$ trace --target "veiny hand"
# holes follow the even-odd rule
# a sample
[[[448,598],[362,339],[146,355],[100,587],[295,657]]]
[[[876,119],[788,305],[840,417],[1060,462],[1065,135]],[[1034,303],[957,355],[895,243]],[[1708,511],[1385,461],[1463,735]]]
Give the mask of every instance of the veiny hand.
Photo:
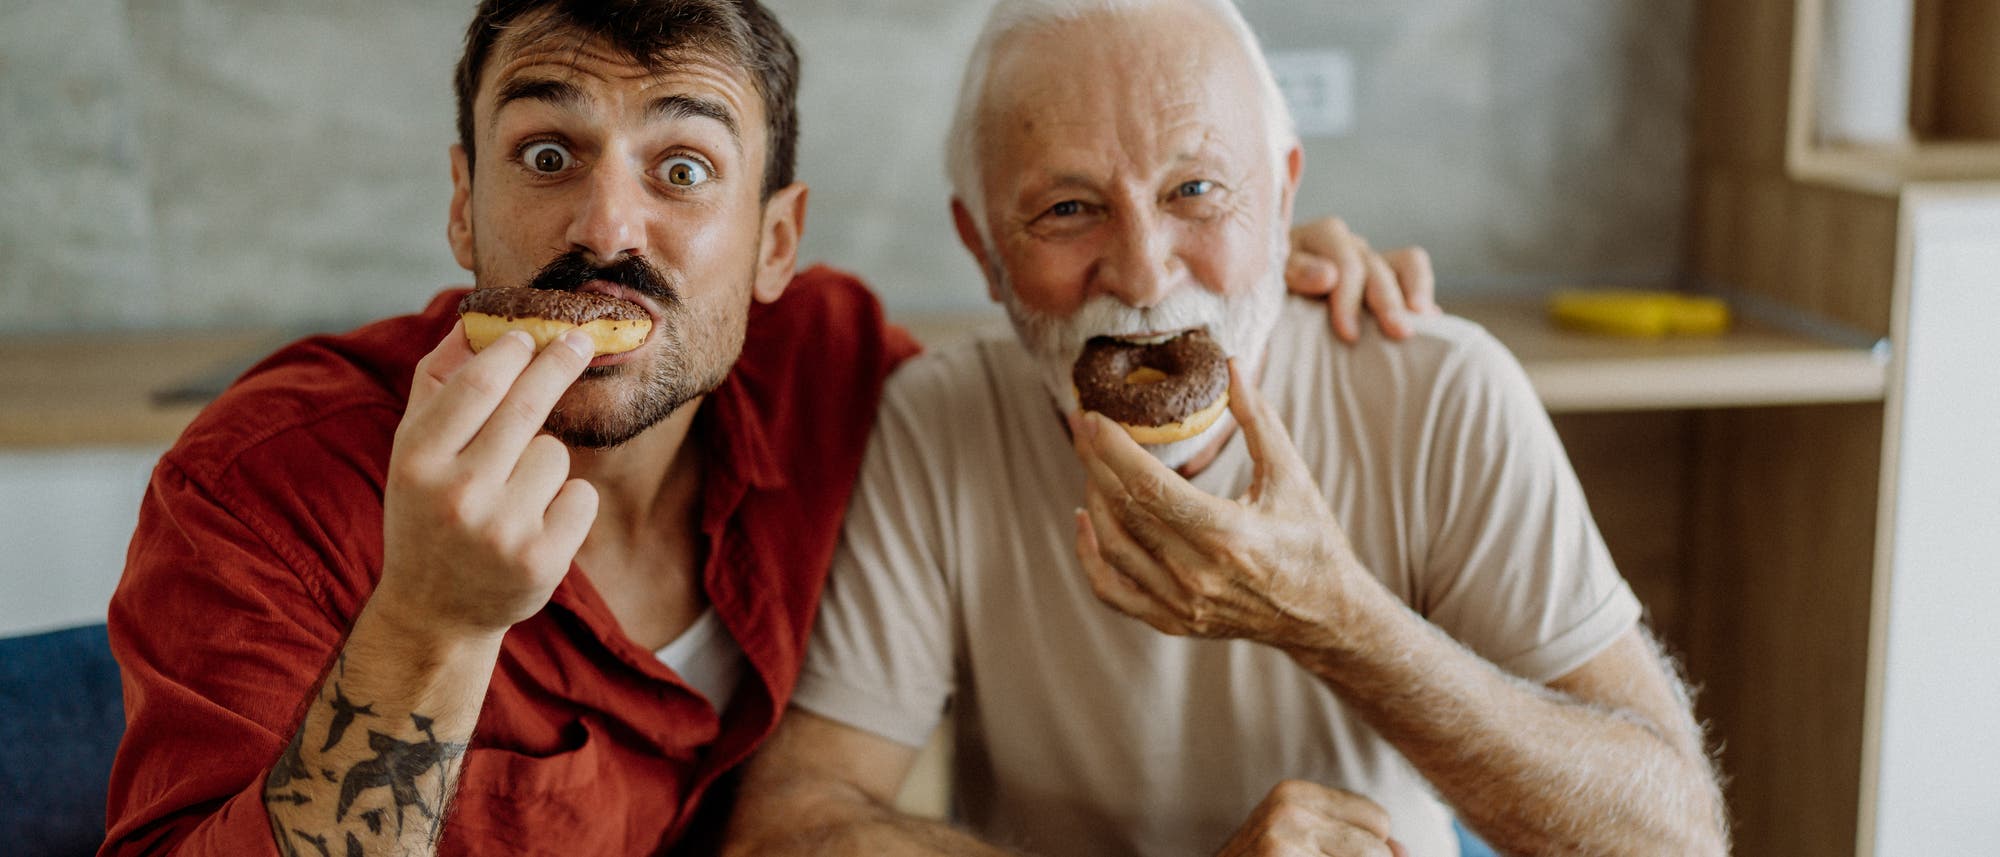
[[[1291,255],[1286,268],[1286,281],[1291,292],[1311,297],[1328,296],[1329,310],[1336,334],[1344,341],[1353,342],[1359,337],[1359,309],[1364,303],[1386,334],[1400,341],[1411,333],[1411,318],[1440,313],[1435,301],[1435,283],[1430,257],[1421,247],[1407,247],[1378,254],[1339,218],[1326,218],[1295,226],[1291,232]]]
[[[1150,455],[1112,421],[1090,412],[1072,421],[1075,449],[1087,472],[1085,507],[1077,512],[1077,554],[1099,600],[1165,633],[1186,636],[1250,639],[1288,650],[1334,647],[1361,586],[1372,585],[1278,419],[1253,385],[1244,383],[1232,361],[1228,404],[1244,433],[1256,468],[1246,496],[1233,501],[1206,495]]]
[[[598,495],[587,481],[569,478],[568,448],[540,430],[557,401],[587,366],[592,351],[587,337],[574,331],[536,355],[527,335],[510,332],[476,355],[467,346],[461,323],[416,368],[408,408],[395,434],[384,497],[384,569],[371,609],[386,609],[414,628],[496,635],[540,610],[567,572],[595,517]]]
[[[1274,787],[1227,844],[1217,853],[1217,857],[1274,857],[1278,855],[1322,855],[1332,857],[1406,857],[1407,851],[1390,836],[1390,819],[1386,811],[1372,801],[1360,795],[1304,781],[1287,780]]]

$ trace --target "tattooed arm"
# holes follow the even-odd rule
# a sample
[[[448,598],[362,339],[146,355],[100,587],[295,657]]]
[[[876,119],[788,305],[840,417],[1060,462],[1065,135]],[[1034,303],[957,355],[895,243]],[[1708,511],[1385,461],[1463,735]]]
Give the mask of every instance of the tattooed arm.
[[[371,607],[357,619],[354,631],[294,737],[265,780],[264,801],[281,854],[291,857],[433,853],[466,746],[498,654],[498,638],[453,645],[396,626]]]
[[[475,356],[456,327],[416,368],[408,409],[397,429],[385,487],[383,577],[289,746],[267,776],[264,804],[283,855],[431,855],[507,628],[541,610],[569,567],[595,515],[596,495],[587,482],[568,478],[568,453],[560,442],[538,432],[550,411],[589,359],[590,345],[561,342],[536,355],[525,336],[506,336]]]

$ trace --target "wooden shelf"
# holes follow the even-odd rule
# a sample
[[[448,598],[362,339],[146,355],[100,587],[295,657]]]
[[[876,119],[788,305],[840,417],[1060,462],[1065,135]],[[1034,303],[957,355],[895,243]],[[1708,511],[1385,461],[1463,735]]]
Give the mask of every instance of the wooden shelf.
[[[200,410],[200,403],[155,404],[154,394],[224,366],[250,361],[280,345],[280,336],[272,331],[8,336],[0,341],[0,448],[51,448],[97,446],[153,446],[171,443]]]
[[[1548,323],[1539,299],[1514,297],[1458,299],[1448,295],[1441,299],[1447,311],[1483,325],[1508,347],[1521,362],[1546,408],[1553,413],[1681,409],[1882,401],[1888,369],[1872,348],[1837,344],[1740,317],[1728,334],[1713,337],[1649,340],[1622,339],[1566,331]],[[908,314],[894,318],[924,342],[940,343],[991,326],[1005,327],[1004,317],[994,311]]]
[[[1547,409],[1553,413],[1707,408],[1881,401],[1886,390],[1887,366],[1872,348],[1834,344],[1740,316],[1729,333],[1715,337],[1639,340],[1606,337],[1563,330],[1548,322],[1540,301],[1514,298],[1458,300],[1444,299],[1447,310],[1482,324],[1516,354]]]

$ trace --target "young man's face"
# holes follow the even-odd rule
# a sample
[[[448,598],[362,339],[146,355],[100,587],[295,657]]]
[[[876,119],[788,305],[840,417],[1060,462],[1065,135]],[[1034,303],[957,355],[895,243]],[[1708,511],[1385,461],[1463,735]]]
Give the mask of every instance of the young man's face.
[[[561,400],[547,427],[572,446],[609,446],[628,439],[719,384],[741,351],[750,299],[774,300],[789,279],[804,200],[803,186],[781,189],[767,202],[760,198],[768,142],[762,101],[746,72],[713,58],[686,54],[653,71],[605,44],[561,31],[527,43],[512,34],[495,45],[479,84],[473,110],[475,153],[453,149],[454,197],[449,228],[454,254],[481,288],[526,286],[557,259],[625,268],[620,276],[555,278],[556,287],[600,290],[637,303],[654,316],[653,332],[641,348],[599,359]]]

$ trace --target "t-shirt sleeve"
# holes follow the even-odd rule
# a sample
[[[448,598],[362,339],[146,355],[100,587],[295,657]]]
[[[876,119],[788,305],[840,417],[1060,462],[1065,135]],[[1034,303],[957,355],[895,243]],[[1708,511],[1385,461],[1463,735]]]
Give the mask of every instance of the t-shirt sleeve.
[[[957,617],[947,574],[950,553],[944,537],[943,440],[918,431],[922,407],[901,374],[891,379],[848,511],[793,702],[800,708],[912,747],[922,746],[939,721],[952,689]]]
[[[1641,606],[1617,570],[1590,515],[1585,497],[1544,408],[1514,356],[1488,334],[1477,329],[1442,364],[1423,489],[1430,539],[1423,561],[1424,593],[1419,606],[1428,619],[1480,655],[1510,672],[1544,684],[1593,658],[1638,621]]]
[[[155,472],[142,506],[124,577],[108,610],[112,647],[121,667],[128,727],[115,758],[110,785],[107,840],[99,854],[276,855],[278,851],[261,797],[265,776],[295,732],[299,715],[343,633],[271,544],[222,500],[165,462]]]

